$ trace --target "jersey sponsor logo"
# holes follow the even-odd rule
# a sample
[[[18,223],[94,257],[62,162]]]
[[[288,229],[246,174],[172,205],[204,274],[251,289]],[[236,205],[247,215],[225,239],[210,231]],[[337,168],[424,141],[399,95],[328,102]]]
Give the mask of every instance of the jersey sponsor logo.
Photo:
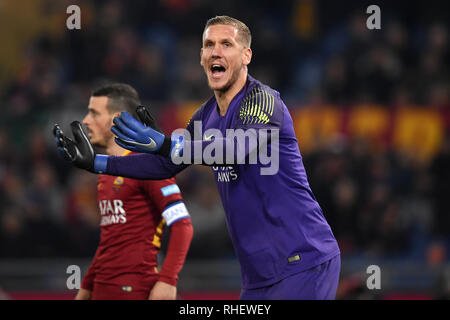
[[[168,226],[169,226],[176,221],[190,216],[184,203],[180,201],[181,202],[177,202],[170,205],[163,211],[162,215]]]
[[[103,200],[99,201],[99,206],[101,217],[100,226],[104,226],[114,224],[122,223],[126,223],[126,213],[124,209],[122,200],[117,199],[115,200]]]
[[[179,188],[176,184],[174,184],[161,188],[161,191],[162,193],[165,197],[173,194],[180,193],[180,189]]]
[[[211,140],[214,135],[215,134],[207,135],[205,133],[204,138],[204,140],[207,141]]]
[[[227,182],[234,181],[238,179],[238,175],[235,170],[233,166],[229,166],[223,167],[213,166],[212,169],[214,171],[216,178],[218,182]]]

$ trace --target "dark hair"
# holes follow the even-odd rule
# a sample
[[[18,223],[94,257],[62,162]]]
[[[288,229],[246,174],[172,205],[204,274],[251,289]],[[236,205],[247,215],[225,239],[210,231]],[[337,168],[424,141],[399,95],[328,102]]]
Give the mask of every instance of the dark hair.
[[[242,22],[234,18],[227,16],[217,16],[208,20],[205,26],[204,31],[205,32],[208,27],[214,25],[229,25],[233,26],[237,28],[240,39],[245,48],[250,48],[251,44],[251,33],[248,27]]]
[[[108,101],[107,106],[111,113],[123,111],[124,110],[131,114],[131,115],[136,116],[136,108],[141,104],[139,96],[136,90],[131,86],[127,84],[121,83],[114,83],[102,86],[96,89],[92,92],[91,96],[96,97],[101,97],[103,96],[108,97]]]

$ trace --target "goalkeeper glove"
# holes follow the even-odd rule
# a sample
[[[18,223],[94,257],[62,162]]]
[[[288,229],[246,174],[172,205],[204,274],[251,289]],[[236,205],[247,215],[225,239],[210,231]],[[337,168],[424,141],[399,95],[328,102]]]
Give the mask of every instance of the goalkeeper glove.
[[[81,122],[76,121],[71,122],[71,128],[74,140],[71,139],[66,136],[57,123],[52,130],[55,137],[58,150],[61,155],[64,159],[73,163],[78,168],[87,170],[93,173],[101,173],[106,171],[107,155],[96,155],[94,150],[88,138],[82,128]]]
[[[134,118],[126,111],[121,112],[120,116],[113,119],[114,124],[111,129],[111,130],[116,136],[115,140],[117,144],[126,149],[137,152],[158,154],[163,156],[168,157],[177,141],[172,141],[172,139],[162,133],[155,120],[144,106],[139,106],[136,111],[141,121],[140,122]]]

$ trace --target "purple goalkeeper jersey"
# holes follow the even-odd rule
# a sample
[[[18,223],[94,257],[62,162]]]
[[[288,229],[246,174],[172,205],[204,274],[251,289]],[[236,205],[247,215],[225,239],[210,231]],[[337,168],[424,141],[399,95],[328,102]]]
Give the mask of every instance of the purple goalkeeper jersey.
[[[201,106],[192,117],[187,128],[193,138],[195,121],[201,121],[202,133],[210,129],[218,129],[226,138],[228,129],[253,129],[258,132],[264,129],[279,129],[278,168],[276,174],[261,174],[261,169],[270,166],[259,162],[255,164],[230,162],[225,159],[224,164],[211,166],[214,173],[225,212],[228,229],[241,267],[242,287],[248,289],[262,287],[275,283],[286,277],[318,265],[334,257],[340,253],[337,242],[310,188],[293,127],[293,122],[289,112],[278,92],[256,80],[249,75],[245,86],[233,99],[225,115],[221,116],[214,96]],[[142,154],[131,157],[108,157],[107,174],[118,175],[144,179],[163,179],[174,175],[189,165],[175,165],[170,158],[146,154]],[[206,141],[205,134],[200,142],[204,148],[212,141]],[[269,141],[268,150],[274,141]]]

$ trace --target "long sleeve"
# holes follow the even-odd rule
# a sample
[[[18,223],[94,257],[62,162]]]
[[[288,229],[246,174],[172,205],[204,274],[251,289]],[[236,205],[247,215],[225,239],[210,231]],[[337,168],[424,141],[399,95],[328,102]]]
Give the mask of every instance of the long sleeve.
[[[127,177],[137,179],[143,179],[158,180],[167,179],[173,177],[188,166],[185,164],[177,165],[172,162],[170,158],[166,158],[158,155],[148,154],[133,154],[125,157],[121,156],[109,156],[108,158],[106,174]]]
[[[166,224],[170,229],[170,236],[166,256],[160,272],[158,276],[159,280],[175,286],[178,280],[178,275],[183,265],[192,240],[193,232],[192,224],[187,209],[184,204],[179,187],[177,186],[175,178],[156,181],[144,180],[140,182],[141,187],[149,197],[153,203],[157,211],[161,213],[161,218],[163,218]]]
[[[170,237],[167,252],[159,276],[159,280],[175,286],[178,280],[178,275],[184,264],[190,245],[193,235],[193,229],[190,217],[174,222],[170,227]]]

